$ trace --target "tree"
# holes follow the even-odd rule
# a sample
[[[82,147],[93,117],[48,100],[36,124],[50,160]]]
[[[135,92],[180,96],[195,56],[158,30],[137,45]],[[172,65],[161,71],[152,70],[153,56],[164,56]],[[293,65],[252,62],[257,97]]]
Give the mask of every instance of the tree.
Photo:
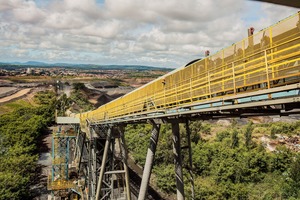
[[[290,166],[290,167],[288,170],[288,177],[284,190],[284,196],[289,197],[293,197],[299,199],[300,197],[300,158],[300,154],[296,155]]]
[[[231,148],[235,148],[238,147],[239,144],[238,131],[235,127],[232,131],[232,143]]]
[[[63,116],[65,115],[65,111],[68,109],[71,104],[71,99],[69,99],[65,93],[58,99],[57,107],[58,113],[59,116]]]
[[[226,130],[225,130],[223,131],[222,131],[218,133],[217,133],[216,137],[216,141],[221,142],[224,140],[222,139],[229,138],[230,138],[230,131]]]
[[[86,88],[84,84],[85,83],[73,83],[73,86],[74,90],[81,90]]]
[[[174,165],[170,164],[169,165],[159,166],[154,166],[154,171],[157,176],[157,186],[164,191],[168,192],[169,193],[175,193],[176,191],[176,182],[174,169]],[[164,170],[161,170],[162,169]]]
[[[248,150],[250,147],[252,142],[252,138],[253,126],[252,127],[253,123],[251,121],[246,127],[244,134],[245,140],[245,145],[247,148]]]
[[[38,138],[43,132],[47,128],[47,124],[51,123],[54,117],[55,94],[52,92],[44,91],[36,94],[35,97],[36,101],[39,105],[34,106],[22,105],[15,108],[12,112],[4,114],[0,116],[0,161],[0,200],[5,199],[32,199],[30,196],[30,185],[36,169],[38,156],[36,150]]]

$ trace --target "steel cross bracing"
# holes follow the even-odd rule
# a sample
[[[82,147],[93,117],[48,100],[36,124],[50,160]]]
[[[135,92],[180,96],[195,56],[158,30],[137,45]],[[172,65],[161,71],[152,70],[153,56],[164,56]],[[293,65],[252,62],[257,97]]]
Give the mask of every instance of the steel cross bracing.
[[[172,125],[173,139],[173,146],[177,191],[177,199],[185,199],[182,169],[186,167],[189,173],[189,178],[188,182],[191,186],[192,200],[194,195],[194,187],[192,163],[192,155],[189,125],[190,120],[215,118],[226,117],[245,117],[255,115],[286,115],[299,113],[300,105],[300,84],[294,84],[245,94],[240,94],[232,98],[225,98],[206,102],[206,104],[199,104],[191,105],[194,109],[175,108],[176,112],[164,113],[156,113],[138,114],[128,117],[115,119],[94,123],[88,123],[90,130],[88,135],[90,140],[95,139],[95,136],[102,141],[100,146],[97,148],[99,152],[98,157],[101,161],[100,168],[96,173],[97,185],[96,194],[94,189],[90,186],[89,191],[93,191],[90,195],[90,199],[130,199],[130,197],[125,198],[126,185],[131,185],[124,183],[130,177],[126,176],[126,166],[128,167],[126,160],[126,147],[124,137],[124,125],[132,123],[150,123],[152,126],[152,131],[141,183],[136,197],[140,200],[148,199],[148,194],[149,180],[151,175],[157,143],[159,139],[160,123],[169,123]],[[178,123],[185,123],[187,144],[181,144],[181,139],[182,135],[179,131]],[[122,189],[116,192],[113,182],[120,177],[121,173],[123,182]],[[185,167],[182,163],[182,151],[188,151],[185,153],[189,158],[189,162]],[[125,154],[115,152],[116,140],[120,141],[119,146]],[[90,185],[95,185],[94,177],[88,176],[88,181]],[[279,94],[284,92],[285,97],[274,98]],[[196,108],[204,105],[209,105],[205,108]],[[244,102],[239,104],[235,102]],[[257,98],[260,100],[252,100]],[[115,163],[123,163],[118,165]]]
[[[72,144],[75,140],[76,136],[76,131],[79,131],[78,126],[77,127],[66,130],[61,126],[59,126],[56,131],[53,132],[52,139],[52,164],[51,173],[49,176],[48,185],[48,189],[54,191],[60,191],[71,189],[77,189],[76,185],[74,184],[72,180],[69,180],[69,166],[71,159],[70,151],[71,147],[71,142]]]
[[[124,138],[124,130],[122,126],[115,127],[107,125],[102,126],[89,124],[88,138],[84,132],[80,132],[77,136],[75,155],[75,159],[77,163],[77,168],[80,179],[84,179],[84,184],[80,185],[85,192],[81,198],[92,199],[131,199],[130,194],[128,169],[127,164],[127,150]]]

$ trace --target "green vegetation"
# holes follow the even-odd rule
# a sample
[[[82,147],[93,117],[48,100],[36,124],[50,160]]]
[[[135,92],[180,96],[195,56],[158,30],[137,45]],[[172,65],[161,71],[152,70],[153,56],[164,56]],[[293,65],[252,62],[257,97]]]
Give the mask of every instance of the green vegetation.
[[[243,200],[266,199],[300,199],[300,154],[292,151],[284,146],[278,145],[275,152],[269,152],[257,139],[256,135],[264,134],[268,134],[270,138],[279,134],[289,136],[300,133],[300,122],[292,123],[275,123],[256,125],[250,123],[245,126],[239,126],[236,122],[230,127],[225,127],[221,130],[214,132],[215,128],[213,124],[196,121],[190,124],[193,153],[193,168],[195,184],[195,191],[196,199],[239,199]],[[157,187],[170,194],[176,193],[176,190],[173,161],[171,126],[167,125],[162,125],[155,159],[154,174],[154,181]],[[127,127],[126,133],[126,137],[129,149],[136,163],[143,166],[145,162],[145,157],[149,142],[151,131],[151,125],[133,125]],[[191,198],[190,186],[188,180],[188,153],[186,149],[182,149],[183,160],[185,187],[187,199]],[[185,127],[181,124],[180,129],[182,136],[182,146],[186,145]]]
[[[79,110],[75,110],[75,112],[83,112],[91,110],[94,108],[92,104],[88,100],[87,89],[83,83],[74,83],[73,85],[73,89],[74,89],[71,93],[70,100],[68,101],[73,102],[79,107]]]
[[[10,112],[11,112],[15,109],[20,107],[21,106],[26,106],[28,107],[32,105],[29,102],[22,99],[19,100],[17,100],[12,102],[6,103],[0,106],[0,115]]]
[[[36,94],[35,99],[37,106],[33,106],[26,104],[12,103],[11,105],[13,110],[12,112],[0,115],[0,191],[0,199],[30,199],[30,193],[29,188],[33,181],[33,176],[36,172],[38,155],[37,150],[37,146],[38,138],[45,132],[47,128],[54,120],[54,113],[56,101],[55,94],[54,92],[46,91],[44,92],[40,92]]]
[[[131,78],[152,78],[154,79],[159,77],[165,74],[165,71],[164,71],[153,73],[153,71],[134,71],[130,73],[127,73],[128,77]]]
[[[70,97],[68,98],[66,94],[61,95],[58,99],[57,103],[57,107],[56,107],[58,112],[58,116],[65,116],[65,113],[67,109],[69,109],[73,112],[75,113],[88,111],[93,109],[94,108],[92,104],[88,100],[88,90],[83,83],[73,83],[73,90],[71,93]]]

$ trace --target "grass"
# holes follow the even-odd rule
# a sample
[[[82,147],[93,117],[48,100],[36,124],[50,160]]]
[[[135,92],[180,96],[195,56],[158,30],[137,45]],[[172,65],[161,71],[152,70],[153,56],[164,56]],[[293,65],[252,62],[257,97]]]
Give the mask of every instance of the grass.
[[[0,115],[13,111],[13,110],[22,106],[32,106],[32,104],[25,100],[21,99],[19,100],[14,101],[7,103],[3,103],[5,104],[0,105]]]
[[[46,76],[11,76],[6,79],[9,80],[13,82],[22,83],[30,83],[43,81],[44,82],[48,82],[53,81],[52,77]]]

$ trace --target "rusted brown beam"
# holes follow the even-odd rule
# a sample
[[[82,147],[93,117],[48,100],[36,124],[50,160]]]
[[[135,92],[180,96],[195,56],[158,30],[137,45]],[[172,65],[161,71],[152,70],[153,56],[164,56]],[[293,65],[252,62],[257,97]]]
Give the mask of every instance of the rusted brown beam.
[[[287,6],[293,7],[300,8],[300,1],[296,0],[253,0],[255,1],[266,2],[276,4]]]

